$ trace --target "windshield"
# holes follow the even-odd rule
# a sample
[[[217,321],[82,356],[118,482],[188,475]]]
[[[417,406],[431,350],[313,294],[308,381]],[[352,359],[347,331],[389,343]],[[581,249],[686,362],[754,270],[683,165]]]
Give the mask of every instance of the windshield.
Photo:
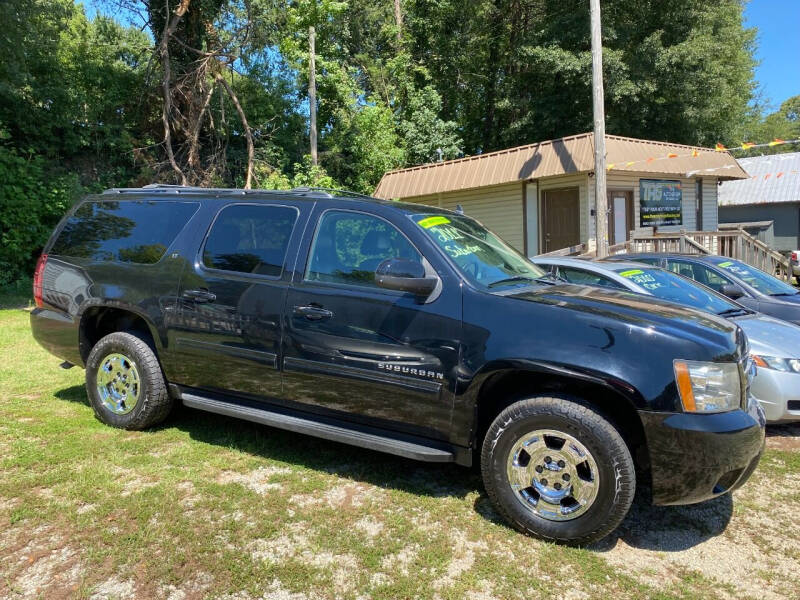
[[[441,215],[417,214],[410,216],[412,220],[442,249],[466,278],[475,285],[488,288],[509,285],[524,285],[545,275],[543,271],[510,247],[498,237],[471,218],[460,215]]]
[[[719,314],[742,310],[740,306],[730,301],[724,297],[691,281],[667,271],[657,268],[644,267],[632,269],[624,269],[617,271],[618,275],[626,278],[638,288],[650,293],[656,297],[690,306],[702,310]]]
[[[798,293],[796,289],[774,277],[773,277],[762,271],[736,260],[725,259],[716,263],[716,266],[721,268],[748,284],[760,292],[764,294],[772,296],[787,295],[794,295]]]

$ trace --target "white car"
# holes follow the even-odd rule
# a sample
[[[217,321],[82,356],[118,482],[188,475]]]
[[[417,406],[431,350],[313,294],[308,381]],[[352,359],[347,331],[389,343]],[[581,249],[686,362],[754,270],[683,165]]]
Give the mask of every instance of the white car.
[[[547,270],[554,276],[569,283],[602,287],[650,295],[723,316],[737,323],[749,338],[751,355],[757,367],[757,373],[751,386],[751,392],[759,401],[770,423],[800,421],[800,326],[752,311],[703,285],[675,273],[643,263],[615,261],[595,262],[582,259],[541,257],[532,259],[534,263]]]

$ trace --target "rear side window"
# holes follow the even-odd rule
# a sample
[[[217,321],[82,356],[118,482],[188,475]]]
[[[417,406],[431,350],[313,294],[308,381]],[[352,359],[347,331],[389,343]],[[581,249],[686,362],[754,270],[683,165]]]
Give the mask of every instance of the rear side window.
[[[195,202],[141,201],[93,201],[83,203],[68,220],[50,250],[50,254],[102,261],[111,261],[144,264],[152,264],[158,262],[197,209],[200,204]]]
[[[298,214],[295,208],[283,206],[253,205],[231,205],[221,211],[213,224],[203,251],[203,263],[206,267],[228,271],[277,277],[281,274],[290,239]]]

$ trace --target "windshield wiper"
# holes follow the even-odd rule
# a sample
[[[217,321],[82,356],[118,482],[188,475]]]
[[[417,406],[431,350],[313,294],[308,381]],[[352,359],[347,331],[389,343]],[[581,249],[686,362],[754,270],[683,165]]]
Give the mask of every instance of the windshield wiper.
[[[748,314],[751,312],[743,308],[735,307],[737,308],[732,308],[724,310],[715,314],[719,316],[727,317],[742,314]]]
[[[552,273],[548,273],[535,279],[536,282],[551,285],[555,285],[561,283],[565,283],[566,281],[556,276]]]
[[[487,287],[491,288],[500,285],[527,281],[529,282],[538,281],[531,277],[518,275],[502,279],[489,283]]]
[[[781,292],[769,294],[769,296],[773,297],[778,296],[791,296],[796,295],[800,292],[796,291],[792,291],[794,292]]]

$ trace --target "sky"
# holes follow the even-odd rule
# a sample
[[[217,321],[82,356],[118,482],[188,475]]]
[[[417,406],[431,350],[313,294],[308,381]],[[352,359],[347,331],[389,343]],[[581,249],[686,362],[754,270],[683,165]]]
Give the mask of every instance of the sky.
[[[790,97],[800,94],[800,0],[751,0],[745,7],[746,26],[758,28],[758,46],[756,57],[761,63],[756,70],[756,79],[766,100],[770,105],[770,112],[778,108],[783,101]]]

